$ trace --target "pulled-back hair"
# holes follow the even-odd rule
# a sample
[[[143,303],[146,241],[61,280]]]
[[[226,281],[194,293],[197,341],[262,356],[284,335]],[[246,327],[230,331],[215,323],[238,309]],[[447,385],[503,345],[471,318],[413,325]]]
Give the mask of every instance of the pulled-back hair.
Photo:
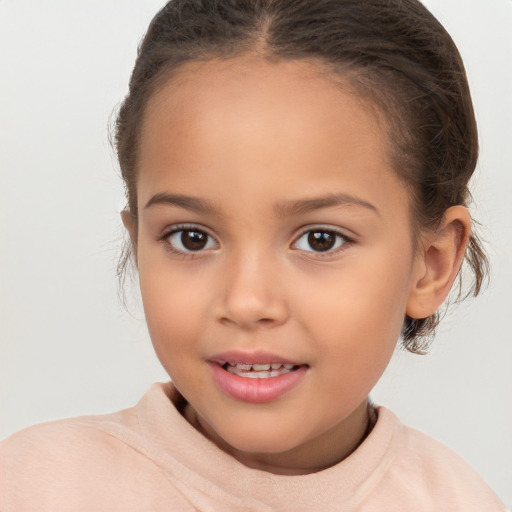
[[[478,155],[478,135],[468,84],[460,54],[448,33],[427,9],[417,0],[172,0],[163,7],[153,19],[139,48],[127,95],[119,111],[116,123],[115,143],[126,191],[129,211],[137,218],[137,158],[141,123],[148,100],[160,86],[178,74],[182,65],[188,62],[231,58],[254,54],[273,61],[307,59],[327,68],[350,84],[355,92],[370,102],[383,116],[389,131],[390,153],[395,171],[410,192],[412,205],[412,221],[414,228],[437,228],[446,210],[453,205],[467,205],[470,198],[468,182],[475,169]],[[478,237],[472,232],[464,259],[473,275],[472,287],[463,295],[460,270],[458,299],[478,294],[488,271],[488,262]],[[436,314],[423,320],[405,317],[402,333],[403,345],[412,352],[421,353],[434,333],[440,317]],[[128,261],[126,257],[119,264],[122,271]]]

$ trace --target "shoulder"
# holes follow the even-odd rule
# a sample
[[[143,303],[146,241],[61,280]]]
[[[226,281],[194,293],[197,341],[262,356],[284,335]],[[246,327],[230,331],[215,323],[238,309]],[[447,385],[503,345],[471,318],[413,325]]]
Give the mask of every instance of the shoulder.
[[[137,416],[134,410],[128,409],[114,414],[73,418],[40,424],[21,430],[0,443],[0,507],[1,511],[30,510],[89,510],[120,510],[127,511],[144,509],[165,510],[163,503],[180,504],[182,500],[159,467],[145,452],[139,430]],[[144,504],[139,501],[144,496]]]
[[[397,460],[404,468],[417,467],[421,469],[429,485],[443,488],[462,489],[466,492],[476,492],[482,495],[489,494],[490,489],[484,481],[472,467],[459,455],[443,443],[414,428],[403,426],[402,431],[403,446],[399,453]]]
[[[505,511],[504,506],[488,485],[466,461],[447,446],[418,430],[404,425],[387,409],[381,408],[379,414],[396,423],[396,433],[389,465],[384,473],[381,485],[393,490],[394,494],[402,494],[405,499],[422,500],[426,510],[469,511]]]
[[[117,445],[116,439],[105,431],[105,426],[118,423],[124,412],[109,415],[87,416],[54,421],[31,426],[20,431],[0,442],[0,458],[4,468],[15,467],[24,463],[23,458],[28,456],[32,465],[49,466],[57,461],[62,464],[75,459],[90,459],[92,453],[99,454],[115,450]]]

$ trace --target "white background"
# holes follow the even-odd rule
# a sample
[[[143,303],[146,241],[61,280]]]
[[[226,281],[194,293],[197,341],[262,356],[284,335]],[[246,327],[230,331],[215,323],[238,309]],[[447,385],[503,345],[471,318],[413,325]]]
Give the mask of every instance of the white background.
[[[152,351],[140,309],[132,307],[132,315],[125,312],[117,297],[115,267],[121,243],[121,226],[118,213],[124,204],[122,185],[106,134],[109,115],[125,94],[138,43],[153,14],[164,3],[160,0],[0,0],[0,439],[30,424],[75,415],[109,412],[134,405],[154,380],[168,380]],[[445,319],[430,355],[422,357],[399,352],[373,394],[374,400],[393,409],[403,421],[445,442],[469,461],[511,508],[512,504],[512,57],[512,2],[508,0],[431,0],[426,3],[446,27],[459,46],[469,74],[480,131],[481,158],[474,184],[475,206],[472,213],[482,222],[493,263],[493,279],[486,294],[464,305]]]

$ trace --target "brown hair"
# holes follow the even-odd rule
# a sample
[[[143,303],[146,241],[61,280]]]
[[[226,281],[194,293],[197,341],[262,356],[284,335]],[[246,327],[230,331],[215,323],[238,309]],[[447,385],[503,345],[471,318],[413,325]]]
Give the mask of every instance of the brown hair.
[[[468,182],[475,169],[478,155],[478,135],[468,84],[460,54],[448,33],[427,9],[417,0],[172,0],[165,5],[153,19],[139,48],[127,95],[122,104],[116,122],[115,143],[131,215],[137,217],[137,154],[141,123],[148,100],[161,84],[178,74],[181,65],[191,61],[232,58],[254,53],[273,61],[308,59],[325,66],[348,81],[358,94],[368,99],[384,116],[390,132],[391,150],[395,171],[411,191],[414,226],[436,228],[451,205],[467,205],[470,198]],[[402,333],[403,345],[412,352],[421,353],[434,332],[440,318],[437,314],[423,319],[405,318]],[[478,293],[488,273],[488,262],[478,237],[473,232],[464,258],[474,276],[470,290],[463,295],[460,271],[458,300]],[[126,256],[119,266],[123,272],[128,260]]]

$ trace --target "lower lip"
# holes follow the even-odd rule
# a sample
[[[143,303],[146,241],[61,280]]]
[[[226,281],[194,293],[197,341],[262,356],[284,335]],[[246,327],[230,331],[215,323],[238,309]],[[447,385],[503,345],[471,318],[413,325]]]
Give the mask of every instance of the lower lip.
[[[274,377],[262,378],[247,378],[232,374],[222,368],[218,363],[209,363],[213,373],[214,380],[224,393],[233,398],[242,401],[252,403],[263,403],[272,401],[277,399],[300,383],[307,371],[307,367],[303,366],[282,375]]]

